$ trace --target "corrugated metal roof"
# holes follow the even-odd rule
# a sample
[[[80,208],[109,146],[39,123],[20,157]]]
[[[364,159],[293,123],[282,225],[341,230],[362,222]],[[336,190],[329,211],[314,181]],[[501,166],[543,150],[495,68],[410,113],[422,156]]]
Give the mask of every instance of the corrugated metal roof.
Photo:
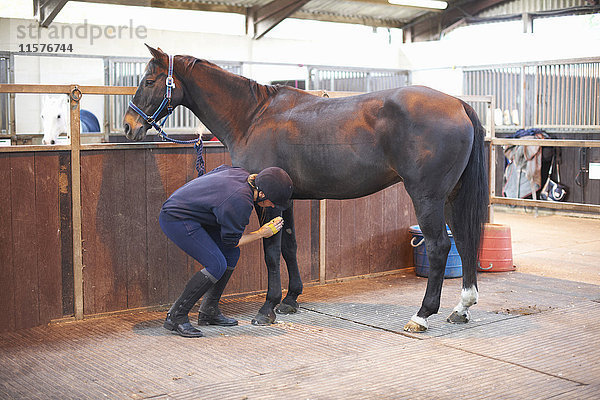
[[[336,16],[350,18],[355,18],[369,20],[389,21],[395,26],[400,26],[419,16],[436,11],[411,7],[400,6],[382,3],[379,4],[355,1],[312,0],[300,9],[299,13]]]
[[[371,26],[400,27],[416,18],[430,14],[436,14],[441,12],[430,9],[395,5],[389,4],[387,0],[311,0],[289,17],[296,18],[338,22],[342,22],[363,24]],[[183,9],[229,12],[245,14],[250,7],[263,6],[272,2],[273,0],[174,0],[163,1],[131,0],[118,1],[113,0],[80,0],[88,2],[143,6]],[[449,6],[454,3],[464,3],[466,0],[446,0]]]
[[[590,6],[590,2],[586,0],[514,0],[491,7],[476,16],[483,18],[526,13],[532,13],[549,11],[575,9],[581,7],[586,7]]]
[[[292,13],[287,17],[316,20],[360,24],[379,27],[393,27],[405,29],[413,39],[428,40],[436,38],[441,32],[450,28],[462,20],[470,23],[518,16],[523,13],[531,13],[536,17],[558,13],[563,14],[589,12],[600,12],[598,1],[580,0],[446,0],[449,6],[444,11],[389,4],[387,0],[310,0]],[[122,1],[112,0],[79,0],[89,2],[210,11],[230,12],[249,15],[253,7],[257,9],[268,4],[277,2],[270,0],[126,0]],[[295,1],[277,0],[279,8],[292,4]]]

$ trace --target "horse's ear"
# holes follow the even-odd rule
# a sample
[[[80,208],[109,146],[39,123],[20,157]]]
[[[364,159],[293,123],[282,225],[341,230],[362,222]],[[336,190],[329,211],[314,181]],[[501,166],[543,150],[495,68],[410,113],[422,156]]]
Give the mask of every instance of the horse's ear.
[[[146,44],[145,43],[146,46],[149,50],[155,60],[164,65],[166,65],[166,62],[168,58],[167,54],[163,52],[160,48],[156,49],[155,49],[150,46]]]

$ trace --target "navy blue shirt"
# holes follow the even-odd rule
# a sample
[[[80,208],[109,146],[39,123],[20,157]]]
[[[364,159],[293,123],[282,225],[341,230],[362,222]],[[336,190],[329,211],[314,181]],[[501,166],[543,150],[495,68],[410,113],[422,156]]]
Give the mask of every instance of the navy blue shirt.
[[[249,173],[241,168],[222,165],[208,173],[189,182],[174,192],[162,206],[162,210],[171,216],[182,219],[193,219],[199,221],[202,225],[219,226],[222,240],[224,245],[233,247],[237,245],[247,225],[254,206],[253,192],[247,181]]]

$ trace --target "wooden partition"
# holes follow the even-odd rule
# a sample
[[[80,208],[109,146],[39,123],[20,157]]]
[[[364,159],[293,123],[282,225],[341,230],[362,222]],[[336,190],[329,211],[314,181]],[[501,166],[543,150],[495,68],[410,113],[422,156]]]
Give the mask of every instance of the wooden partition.
[[[20,152],[16,153],[0,153],[0,304],[2,308],[0,315],[0,331],[8,331],[36,326],[73,313],[73,264],[71,218],[70,165],[68,152]]]
[[[399,183],[372,195],[352,200],[326,200],[327,215],[326,220],[326,257],[325,276],[326,280],[351,276],[371,274],[412,266],[412,250],[408,228],[417,223],[411,200],[404,188],[403,184]]]
[[[171,193],[188,181],[198,176],[195,168],[196,152],[193,148],[176,147],[172,148],[96,150],[82,151],[82,212],[84,302],[85,315],[168,303],[176,299],[188,279],[200,266],[165,237],[158,224],[158,216],[162,204]],[[225,293],[239,293],[266,289],[266,270],[263,259],[262,243],[256,242],[244,247],[236,271]],[[303,278],[308,281],[312,280],[310,258],[310,202],[302,201],[297,204],[296,218],[298,231],[299,255]],[[220,165],[231,163],[229,155],[223,146],[206,148],[204,153],[207,171]],[[260,226],[254,212],[247,230],[255,230]]]
[[[84,145],[81,152],[81,211],[83,310],[88,315],[171,303],[178,296],[188,278],[201,267],[166,238],[157,223],[160,206],[172,192],[198,175],[195,169],[196,151],[189,146],[149,145]],[[52,320],[74,315],[73,232],[71,210],[72,182],[71,184],[69,151],[0,152],[0,266],[0,302],[4,310],[0,319],[0,332],[46,324]],[[355,200],[327,201],[325,274],[327,280],[392,270],[412,265],[407,226],[416,223],[411,203],[402,185],[398,184],[374,195]],[[304,283],[319,280],[320,206],[317,200],[295,201],[295,223],[298,246],[298,262]],[[225,294],[266,290],[267,276],[261,241],[242,247],[241,258]],[[204,153],[207,171],[231,162],[228,152],[221,144],[205,146]],[[259,228],[258,217],[253,213],[248,231]],[[287,287],[287,270],[282,259],[282,286]]]

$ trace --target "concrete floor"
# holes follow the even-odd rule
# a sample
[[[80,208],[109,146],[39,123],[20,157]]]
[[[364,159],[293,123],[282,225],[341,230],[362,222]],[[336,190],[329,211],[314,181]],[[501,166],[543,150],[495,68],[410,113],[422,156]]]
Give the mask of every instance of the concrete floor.
[[[222,310],[240,321],[239,327],[203,327],[204,339],[181,339],[162,328],[165,311],[145,311],[55,324],[0,335],[0,399],[329,399],[536,399],[600,399],[600,333],[599,238],[600,220],[584,220],[565,217],[524,215],[498,211],[494,222],[510,224],[517,271],[479,274],[480,299],[468,324],[456,325],[444,321],[460,297],[461,279],[445,280],[440,313],[431,317],[428,332],[410,335],[401,329],[421,303],[427,280],[416,276],[411,268],[390,275],[308,287],[300,298],[301,307],[297,315],[279,316],[275,324],[263,328],[249,324],[264,299],[261,295],[225,299]]]
[[[511,230],[514,263],[517,267],[517,271],[542,276],[551,277],[600,285],[600,218],[582,218],[539,212],[537,217],[533,211],[525,213],[521,207],[517,209],[496,208],[494,215],[494,222],[510,226]]]

